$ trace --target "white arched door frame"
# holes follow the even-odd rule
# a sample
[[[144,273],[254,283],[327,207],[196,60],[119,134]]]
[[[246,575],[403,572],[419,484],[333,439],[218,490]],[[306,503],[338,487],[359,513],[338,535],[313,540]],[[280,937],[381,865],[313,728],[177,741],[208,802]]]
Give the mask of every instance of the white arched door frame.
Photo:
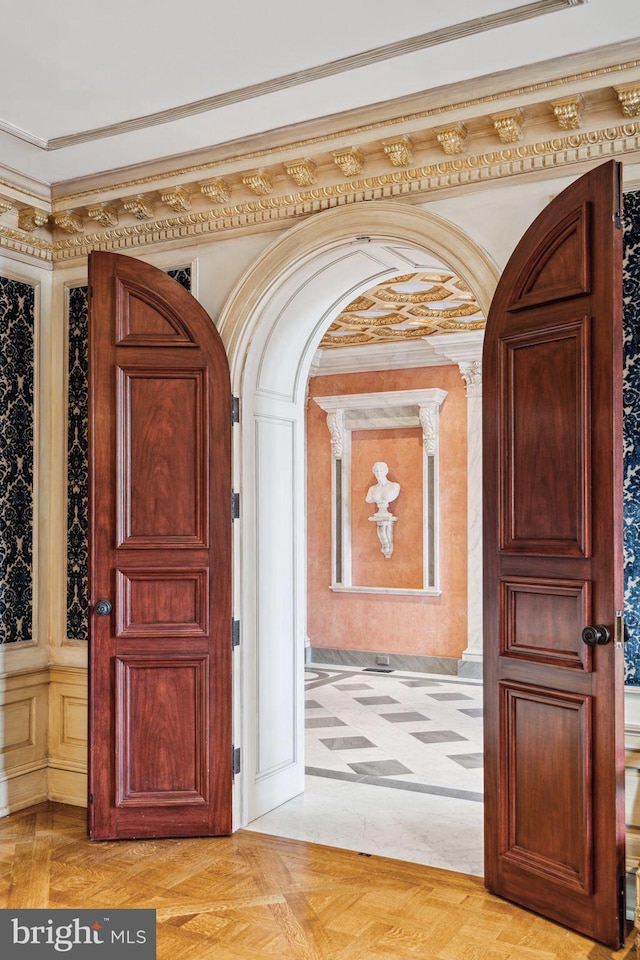
[[[236,525],[234,541],[234,612],[241,622],[242,643],[236,654],[234,681],[234,741],[242,747],[242,771],[236,782],[234,827],[242,826],[304,790],[303,659],[306,614],[304,420],[306,385],[313,356],[326,327],[345,305],[374,284],[391,276],[445,264],[471,287],[483,311],[487,312],[500,274],[488,255],[456,226],[419,208],[385,200],[338,208],[308,219],[274,242],[243,276],[222,311],[219,328],[229,356],[233,392],[240,397],[241,423],[234,444],[234,489],[241,493],[241,520]]]

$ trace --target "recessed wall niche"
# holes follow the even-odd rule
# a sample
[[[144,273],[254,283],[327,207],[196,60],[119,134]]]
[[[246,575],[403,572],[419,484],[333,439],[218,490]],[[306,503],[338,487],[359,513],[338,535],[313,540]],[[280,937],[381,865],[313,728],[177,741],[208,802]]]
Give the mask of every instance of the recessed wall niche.
[[[439,595],[438,542],[439,536],[438,461],[439,408],[447,396],[446,390],[432,389],[315,397],[315,401],[326,414],[332,454],[331,464],[332,472],[331,503],[325,506],[331,514],[332,545],[331,590],[338,592]],[[384,557],[376,532],[376,525],[368,519],[376,513],[376,506],[366,502],[367,491],[375,481],[372,471],[373,463],[384,461],[389,467],[388,479],[400,484],[400,494],[391,506],[394,517],[394,549],[390,557]]]

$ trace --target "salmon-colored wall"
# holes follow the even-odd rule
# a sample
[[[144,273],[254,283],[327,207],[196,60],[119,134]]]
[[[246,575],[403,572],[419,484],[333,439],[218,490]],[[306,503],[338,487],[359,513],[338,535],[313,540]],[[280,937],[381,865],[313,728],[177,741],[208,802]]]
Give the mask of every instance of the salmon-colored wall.
[[[464,383],[457,366],[448,366],[315,377],[309,381],[309,397],[415,389],[441,388],[449,392],[440,409],[439,480],[440,510],[440,597],[333,592],[331,588],[331,447],[325,412],[310,398],[307,416],[308,633],[312,646],[429,656],[459,657],[467,645],[467,580],[466,401]],[[413,428],[354,432],[352,436],[352,505],[353,585],[418,586],[422,580],[422,469],[421,430]],[[376,460],[385,460],[389,466],[389,479],[401,483],[401,493],[389,508],[398,518],[394,531],[394,554],[388,561],[382,556],[374,524],[365,519],[375,512],[375,506],[365,502],[366,491],[375,480],[370,469]]]

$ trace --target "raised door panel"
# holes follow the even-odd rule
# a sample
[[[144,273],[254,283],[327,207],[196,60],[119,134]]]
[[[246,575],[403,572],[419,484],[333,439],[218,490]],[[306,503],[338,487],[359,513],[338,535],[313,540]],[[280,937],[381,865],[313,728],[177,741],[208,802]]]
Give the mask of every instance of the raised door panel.
[[[501,547],[503,551],[560,556],[586,556],[590,548],[590,412],[589,319],[583,319],[555,324],[541,331],[524,332],[504,337],[501,342],[500,389],[503,416],[501,491]]]
[[[115,719],[116,725],[116,754],[119,758],[116,776],[116,806],[182,805],[207,804],[209,795],[207,771],[208,739],[208,657],[154,659],[120,656],[116,660]]]
[[[524,578],[504,578],[500,585],[501,634],[501,655],[532,662],[545,663],[588,671],[592,669],[592,649],[581,641],[581,633],[584,625],[591,622],[591,586],[589,582],[580,581]]]
[[[131,282],[118,279],[116,293],[116,342],[118,346],[162,346],[197,347],[178,313],[168,303],[162,303],[146,289]]]
[[[186,569],[164,568],[160,569],[119,569],[116,573],[116,629],[118,637],[124,639],[152,639],[165,638],[169,640],[179,637],[206,637],[209,633],[209,586],[207,569]]]
[[[119,546],[162,549],[204,547],[208,545],[209,490],[208,411],[207,383],[203,370],[144,369],[120,367],[118,371],[118,406],[120,413],[120,457],[118,465],[118,518]]]

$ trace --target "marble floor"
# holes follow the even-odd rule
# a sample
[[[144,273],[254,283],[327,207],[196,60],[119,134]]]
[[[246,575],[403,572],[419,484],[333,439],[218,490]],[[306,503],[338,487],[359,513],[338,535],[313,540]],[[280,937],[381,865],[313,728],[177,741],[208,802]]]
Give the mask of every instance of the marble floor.
[[[364,668],[308,664],[306,672],[306,776],[304,793],[251,823],[248,829],[277,836],[310,841],[477,875],[483,874],[482,681],[442,675],[400,672],[379,673]]]

